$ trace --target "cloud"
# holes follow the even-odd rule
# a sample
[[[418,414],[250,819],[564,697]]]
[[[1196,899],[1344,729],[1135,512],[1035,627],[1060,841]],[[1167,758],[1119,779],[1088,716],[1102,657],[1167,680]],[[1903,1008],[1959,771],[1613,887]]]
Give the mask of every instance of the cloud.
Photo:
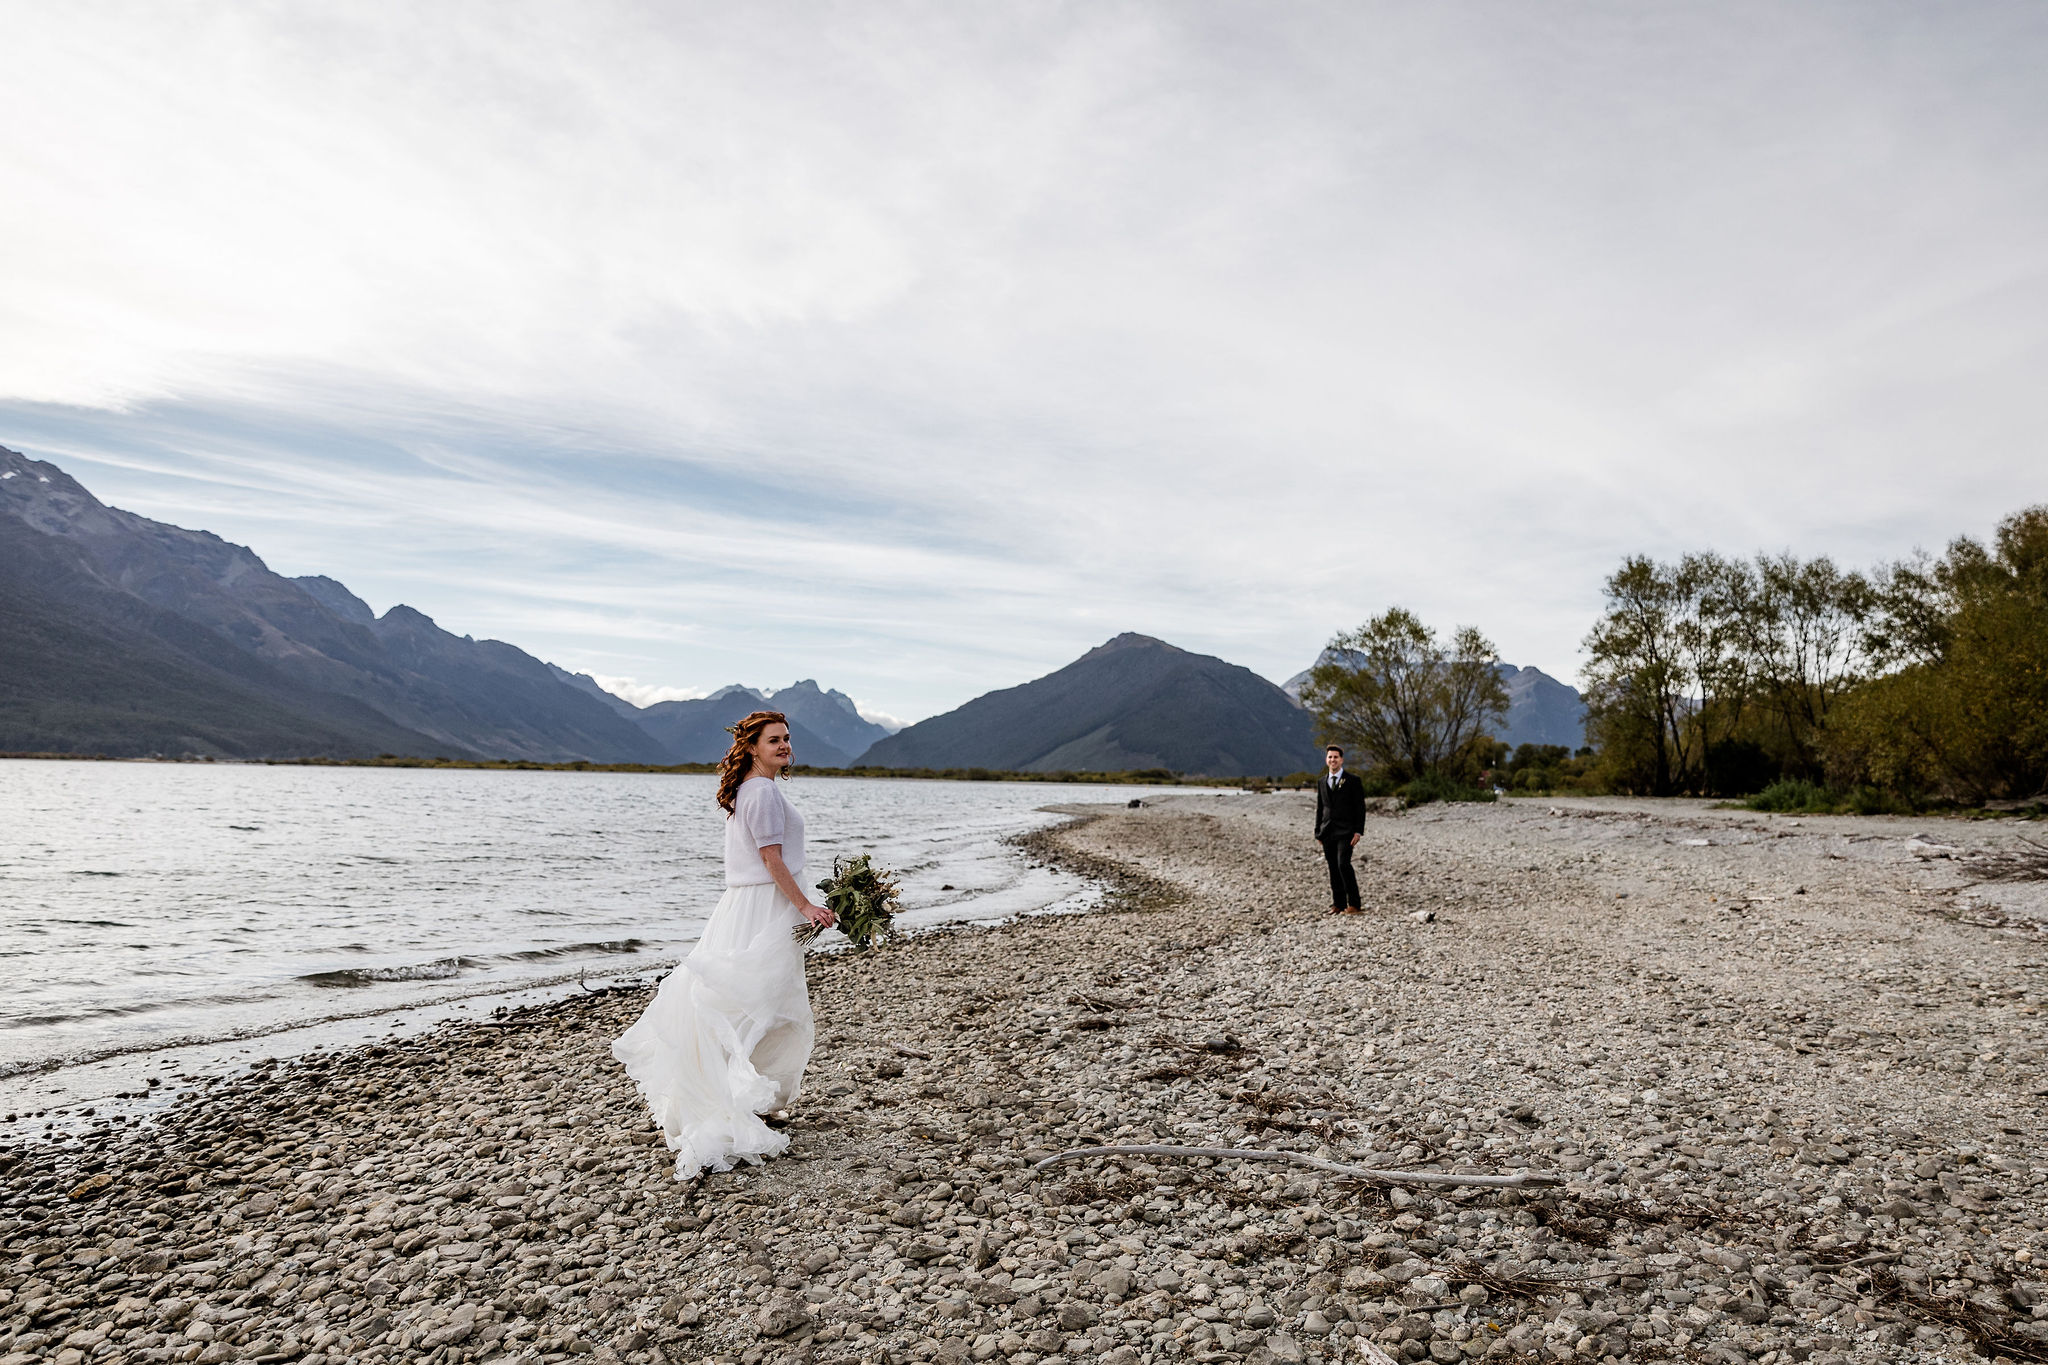
[[[907,727],[911,722],[877,709],[856,703],[858,714],[864,719],[881,727],[892,734]]]
[[[593,675],[594,680],[605,690],[637,707],[644,708],[666,701],[693,700],[709,694],[706,689],[689,688],[643,683],[631,678],[603,675]]]
[[[56,459],[118,502],[249,542],[269,558],[605,675],[694,690],[734,677],[810,676],[915,716],[1047,671],[1122,629],[1141,629],[1285,678],[1330,635],[1393,602],[1486,629],[1512,658],[1569,677],[1604,574],[1624,553],[1795,548],[1863,561],[1974,530],[2036,496],[2048,323],[2048,174],[2038,153],[2048,15],[2021,3],[1945,11],[1838,3],[1693,8],[1191,4],[721,7],[457,3],[420,9],[70,5],[17,11],[11,112],[0,145],[0,233],[0,442]]]

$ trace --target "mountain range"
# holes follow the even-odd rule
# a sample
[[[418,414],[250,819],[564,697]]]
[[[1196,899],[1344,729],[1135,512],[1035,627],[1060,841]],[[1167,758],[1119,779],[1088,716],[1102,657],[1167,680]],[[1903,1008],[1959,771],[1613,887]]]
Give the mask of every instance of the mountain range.
[[[1278,775],[1316,766],[1313,719],[1297,703],[1301,674],[1283,688],[1244,668],[1139,634],[1121,634],[1043,678],[988,694],[893,734],[862,716],[850,697],[806,679],[771,693],[732,684],[707,697],[636,707],[584,675],[542,661],[507,643],[455,635],[405,604],[380,614],[329,576],[281,577],[245,546],[106,506],[59,468],[0,447],[0,751],[265,757],[402,755],[651,764],[716,761],[730,743],[725,728],[759,707],[787,714],[799,762],[813,767],[974,768],[1043,772],[1160,769],[1205,776]],[[1501,666],[1512,700],[1503,737],[1512,743],[1582,743],[1584,709],[1575,691],[1538,671]]]
[[[770,694],[735,683],[722,688],[704,698],[661,702],[642,709],[604,690],[592,677],[555,668],[558,679],[603,700],[654,738],[676,762],[715,762],[726,753],[730,740],[726,728],[756,709],[780,711],[789,719],[793,748],[800,763],[820,767],[845,767],[890,731],[861,716],[853,699],[840,691],[822,689],[814,680],[803,680]]]
[[[259,756],[406,754],[541,760],[665,761],[660,747],[647,733],[610,708],[558,682],[546,665],[508,644],[453,635],[410,607],[396,606],[380,617],[330,578],[292,579],[276,574],[246,547],[107,507],[57,467],[0,449],[0,676],[0,749]]]
[[[407,755],[661,764],[716,761],[730,742],[723,728],[761,706],[788,713],[801,761],[814,766],[844,766],[888,731],[860,716],[851,698],[807,679],[770,694],[735,685],[703,699],[636,707],[596,684],[502,642],[453,635],[410,606],[397,605],[380,616],[343,584],[326,576],[278,576],[246,547],[106,506],[58,467],[0,447],[0,716],[0,750],[248,757]]]

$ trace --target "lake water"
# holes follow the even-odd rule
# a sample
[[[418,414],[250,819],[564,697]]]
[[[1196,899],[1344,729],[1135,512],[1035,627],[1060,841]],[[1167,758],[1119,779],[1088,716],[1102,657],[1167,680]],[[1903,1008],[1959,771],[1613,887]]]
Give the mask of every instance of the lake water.
[[[394,1010],[608,974],[659,971],[686,951],[722,891],[722,824],[712,776],[290,767],[2,760],[0,776],[0,1078],[47,1071],[55,1064],[271,1034],[325,1020],[373,1020]],[[1095,890],[1077,876],[1032,864],[1003,838],[1059,819],[1038,809],[1051,802],[1122,802],[1157,788],[797,778],[784,789],[804,813],[810,834],[807,882],[828,872],[834,854],[869,853],[901,874],[906,925],[1086,907]]]

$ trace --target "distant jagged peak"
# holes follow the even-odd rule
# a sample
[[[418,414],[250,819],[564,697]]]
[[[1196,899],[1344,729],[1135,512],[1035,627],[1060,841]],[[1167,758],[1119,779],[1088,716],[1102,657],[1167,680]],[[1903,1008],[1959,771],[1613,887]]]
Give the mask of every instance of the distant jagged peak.
[[[861,716],[857,705],[850,696],[835,689],[825,689],[813,679],[801,679],[773,693],[767,700],[778,701],[789,693],[817,697],[834,705],[856,719],[866,719]]]
[[[1538,684],[1538,681],[1546,681],[1562,688],[1568,688],[1572,685],[1549,675],[1531,663],[1517,667],[1511,663],[1500,663],[1501,680],[1513,685],[1518,681],[1528,681],[1528,684]],[[1573,688],[1573,692],[1577,692],[1577,688]]]
[[[368,625],[375,623],[376,614],[370,606],[335,579],[322,575],[294,577],[293,581],[337,618],[357,624]]]
[[[109,508],[77,481],[53,463],[39,461],[0,446],[0,509],[45,534],[64,536],[92,536],[116,531],[128,515]]]
[[[1517,666],[1503,662],[1496,665],[1496,672],[1511,691],[1519,688],[1524,689],[1547,685],[1564,689],[1577,695],[1577,689],[1534,666]]]
[[[734,695],[744,695],[758,702],[765,702],[768,698],[760,691],[740,683],[733,683],[719,688],[708,695],[705,700],[718,700]]]

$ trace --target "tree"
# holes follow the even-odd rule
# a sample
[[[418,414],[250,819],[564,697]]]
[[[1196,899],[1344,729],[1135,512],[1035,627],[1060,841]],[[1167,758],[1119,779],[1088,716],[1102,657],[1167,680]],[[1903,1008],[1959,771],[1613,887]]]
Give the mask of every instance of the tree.
[[[1368,763],[1401,783],[1431,774],[1450,775],[1450,770],[1467,759],[1489,725],[1506,713],[1507,697],[1497,671],[1497,650],[1475,627],[1458,627],[1446,645],[1410,611],[1396,607],[1331,641],[1303,686],[1302,701],[1317,715],[1324,740],[1358,750]]]
[[[1608,778],[1623,789],[1665,794],[1686,791],[1743,792],[1787,770],[1818,777],[1822,768],[1821,739],[1834,705],[1867,675],[1870,662],[1865,633],[1875,595],[1867,577],[1842,570],[1825,557],[1804,562],[1788,554],[1741,561],[1703,552],[1667,565],[1633,556],[1606,583],[1607,610],[1585,641],[1591,658],[1585,673],[1590,726],[1599,741]]]
[[[1869,781],[1903,791],[1926,791],[1970,803],[2048,795],[2048,504],[2026,509],[2003,520],[1990,547],[1968,538],[1957,539],[1940,561],[1916,560],[1887,570],[1874,593],[1877,608],[1865,643],[1898,667],[1859,689],[1843,705],[1828,746],[1830,773],[1838,782]]]
[[[1785,554],[1720,564],[1707,590],[1705,613],[1716,623],[1716,634],[1733,653],[1724,677],[1744,691],[1728,733],[1740,729],[1742,705],[1759,707],[1771,720],[1773,733],[1753,733],[1748,741],[1777,752],[1779,766],[1813,779],[1821,776],[1821,744],[1834,706],[1868,676],[1873,662],[1867,629],[1878,597],[1868,577],[1842,571],[1826,556],[1807,561]]]
[[[1739,723],[1747,686],[1739,659],[1730,647],[1723,606],[1731,567],[1716,555],[1689,555],[1674,565],[1662,565],[1643,556],[1631,556],[1605,583],[1606,612],[1584,641],[1591,658],[1583,673],[1589,730],[1602,752],[1609,779],[1622,789],[1665,795],[1693,788],[1700,780],[1716,722],[1724,733]]]

